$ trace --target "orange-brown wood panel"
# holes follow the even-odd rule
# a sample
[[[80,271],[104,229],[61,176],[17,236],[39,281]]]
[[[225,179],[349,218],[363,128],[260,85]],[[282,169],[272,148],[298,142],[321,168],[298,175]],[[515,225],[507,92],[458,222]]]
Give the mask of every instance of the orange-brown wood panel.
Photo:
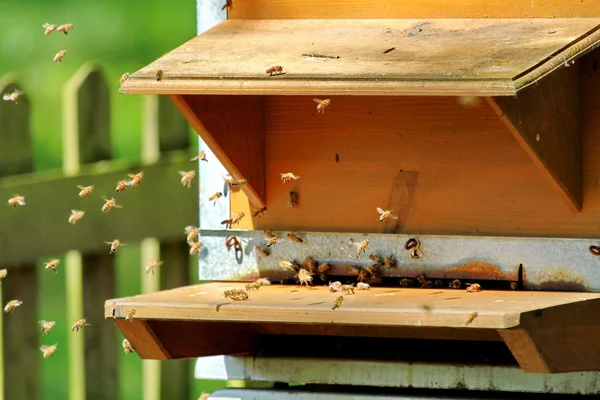
[[[333,19],[384,18],[541,18],[596,17],[600,16],[600,0],[515,0],[511,1],[495,0],[488,1],[474,0],[424,0],[406,1],[384,0],[322,1],[316,0],[232,0],[232,6],[228,12],[228,19]]]

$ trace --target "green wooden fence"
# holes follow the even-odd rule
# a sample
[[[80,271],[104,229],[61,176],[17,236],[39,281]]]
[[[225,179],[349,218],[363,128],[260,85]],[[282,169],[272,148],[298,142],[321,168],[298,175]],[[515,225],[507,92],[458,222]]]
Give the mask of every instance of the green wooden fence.
[[[193,360],[171,361],[140,361],[135,354],[125,355],[121,346],[122,336],[111,321],[105,320],[103,307],[105,299],[182,286],[197,281],[197,262],[190,258],[183,227],[198,224],[198,189],[182,188],[178,171],[194,169],[196,165],[190,160],[196,148],[188,124],[165,96],[146,96],[143,110],[142,153],[138,162],[112,159],[111,136],[123,134],[110,128],[110,96],[118,95],[116,83],[107,83],[101,70],[90,64],[82,67],[67,83],[62,93],[62,125],[63,165],[60,171],[34,171],[30,119],[29,92],[20,97],[17,104],[7,101],[0,102],[0,200],[5,203],[0,209],[0,268],[8,268],[8,275],[0,284],[3,305],[11,299],[22,299],[24,304],[12,313],[0,313],[0,349],[3,362],[0,366],[0,400],[58,398],[60,384],[70,400],[95,399],[197,399],[200,390],[210,390],[223,384],[214,383],[201,386],[192,379]],[[115,188],[117,181],[144,170],[144,182],[139,186],[116,194]],[[102,195],[116,198],[123,208],[102,214]],[[11,92],[20,85],[9,76],[0,80],[0,94]],[[42,319],[56,321],[58,325],[46,336],[42,336],[38,322]],[[154,275],[144,273],[144,266],[155,257],[164,261]],[[59,343],[55,356],[43,359],[39,346]],[[85,217],[75,225],[67,223],[71,209],[85,210]],[[127,245],[111,256],[106,242],[117,238]],[[11,207],[5,202],[16,194],[25,196],[25,207]],[[78,198],[78,185],[96,186],[90,198]],[[61,259],[57,274],[43,268],[44,262],[53,258]],[[71,324],[81,318],[86,318],[91,325],[78,332],[71,332]]]

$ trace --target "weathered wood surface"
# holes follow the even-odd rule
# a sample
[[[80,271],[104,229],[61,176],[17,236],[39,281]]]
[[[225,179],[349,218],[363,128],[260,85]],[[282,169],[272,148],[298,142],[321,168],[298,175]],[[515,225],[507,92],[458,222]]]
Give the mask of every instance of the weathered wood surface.
[[[600,39],[600,19],[481,19],[384,20],[227,20],[187,42],[133,74],[121,87],[121,93],[170,94],[227,94],[396,95],[512,95],[562,66],[568,60],[579,57],[596,45]],[[285,74],[271,77],[264,73],[269,65],[281,65]],[[341,57],[339,59],[302,57],[310,53]],[[154,78],[158,69],[165,71],[160,82]]]

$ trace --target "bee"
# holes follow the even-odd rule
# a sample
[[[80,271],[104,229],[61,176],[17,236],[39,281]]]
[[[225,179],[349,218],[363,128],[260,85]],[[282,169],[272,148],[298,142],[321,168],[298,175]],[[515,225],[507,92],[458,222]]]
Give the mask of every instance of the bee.
[[[81,185],[77,185],[77,186],[80,190],[79,194],[78,192],[78,197],[82,198],[83,197],[89,197],[91,193],[92,193],[94,189],[94,185],[86,186]]]
[[[51,270],[55,272],[56,274],[57,270],[57,266],[60,264],[60,260],[58,259],[53,259],[45,264],[45,270],[47,271]]]
[[[11,93],[7,93],[3,94],[3,100],[8,101],[12,101],[16,104],[18,104],[18,99],[22,94],[23,96],[24,92],[16,89]]]
[[[69,216],[68,221],[69,223],[74,225],[75,224],[84,217],[85,212],[84,211],[76,210],[71,210],[71,215]]]
[[[276,65],[271,65],[266,69],[266,73],[270,76],[279,75],[284,73],[283,70],[282,66]]]
[[[367,280],[368,278],[369,273],[366,269],[362,269],[358,272],[357,281],[359,282],[363,282]]]
[[[186,186],[189,188],[191,187],[191,183],[196,174],[195,170],[191,170],[186,172],[184,171],[179,171],[179,173],[182,177],[181,179],[181,183],[185,188]]]
[[[122,84],[130,77],[130,73],[128,72],[127,72],[123,74],[119,80],[119,83]]]
[[[109,254],[112,254],[117,251],[120,246],[122,246],[127,245],[122,243],[121,243],[119,239],[116,239],[112,241],[105,241],[106,244],[110,244],[111,245]]]
[[[360,290],[366,290],[370,289],[370,285],[367,283],[362,282],[358,282],[356,286],[357,289]]]
[[[198,227],[192,226],[188,226],[184,228],[184,233],[188,234],[187,235],[186,240],[190,246],[197,238],[199,234],[200,230]]]
[[[413,279],[408,278],[404,278],[400,280],[400,285],[403,287],[409,287],[414,285],[414,283]]]
[[[378,207],[376,209],[379,214],[380,214],[379,221],[379,222],[383,222],[387,220],[389,218],[398,219],[398,217],[394,215],[390,214],[392,213],[392,210],[384,210]]]
[[[197,255],[199,258],[201,248],[204,246],[202,242],[198,242],[191,244],[191,245],[189,253],[191,255]]]
[[[249,296],[247,292],[241,289],[234,289],[230,290],[227,290],[224,292],[224,296],[231,299],[235,301],[241,301],[246,300],[250,297]]]
[[[242,247],[240,242],[238,238],[235,236],[231,236],[226,239],[225,244],[228,249],[233,246],[235,250],[238,251],[242,251]]]
[[[421,284],[423,284],[427,282],[427,278],[425,274],[419,274],[418,276],[417,274],[416,280]]]
[[[267,239],[267,248],[269,248],[275,245],[276,243],[286,241],[283,239],[277,238],[277,237],[273,235],[269,232],[264,232],[265,235]]]
[[[330,292],[338,292],[342,291],[342,286],[344,286],[340,283],[342,282],[336,281],[329,283],[328,288]]]
[[[44,35],[46,36],[50,34],[56,30],[57,26],[56,24],[52,24],[46,23],[41,26],[45,29]]]
[[[467,286],[466,291],[470,293],[471,292],[480,292],[481,290],[481,285],[476,283],[472,284],[468,283],[466,284]]]
[[[24,196],[16,195],[15,196],[11,198],[8,200],[8,204],[15,207],[19,206],[23,206],[26,204]]]
[[[209,196],[208,200],[210,201],[214,201],[214,203],[212,204],[216,205],[217,200],[223,195],[222,192],[217,192]]]
[[[364,253],[369,243],[370,242],[366,239],[362,241],[359,243],[354,245],[357,247],[357,256],[361,254],[362,253]]]
[[[77,321],[72,325],[72,331],[76,332],[86,326],[90,326],[90,325],[86,320],[85,318]]]
[[[262,217],[267,210],[267,208],[266,207],[262,207],[262,208],[254,212],[252,215],[253,218],[258,218]]]
[[[164,71],[162,69],[158,69],[155,74],[155,77],[156,81],[161,81],[162,78],[164,74]]]
[[[509,282],[509,286],[510,290],[517,290],[518,288],[518,282]]]
[[[340,296],[336,298],[333,305],[332,310],[336,310],[334,309],[341,307],[344,298],[342,297],[344,296]]]
[[[378,274],[378,270],[377,265],[373,265],[365,268],[365,269],[370,275],[374,276]]]
[[[469,325],[478,315],[478,313],[476,312],[474,312],[469,315],[467,320],[465,324],[465,325]]]
[[[429,280],[426,280],[425,282],[421,284],[421,288],[432,288],[433,286],[433,282]]]
[[[370,254],[369,259],[373,262],[378,266],[384,265],[381,259],[377,256],[375,255],[371,255]]]
[[[142,182],[144,177],[144,174],[142,170],[141,172],[140,172],[136,174],[128,174],[128,177],[132,178],[130,179],[132,180],[127,181],[126,185],[129,186],[135,187],[139,186]]]
[[[41,327],[41,332],[44,336],[48,334],[52,328],[56,325],[56,322],[52,321],[48,322],[44,320],[40,320],[39,323]]]
[[[257,245],[256,244],[255,248],[257,251],[257,252],[266,257],[268,257],[270,254],[268,250],[264,249],[261,246]]]
[[[146,265],[145,269],[145,273],[152,272],[152,275],[154,275],[154,269],[160,266],[164,263],[164,261],[152,260]]]
[[[122,208],[122,206],[118,204],[115,198],[107,199],[104,195],[101,200],[105,201],[105,202],[101,209],[103,213],[108,213],[111,209],[116,208]]]
[[[346,285],[342,285],[342,294],[347,295],[351,294],[355,294],[353,284],[348,284]]]
[[[199,160],[208,162],[207,158],[206,160],[206,155],[205,151],[200,151],[198,155],[192,158],[191,161],[194,161]]]
[[[247,179],[241,179],[237,180],[233,180],[230,182],[229,183],[231,188],[233,189],[240,188],[243,186],[247,184]]]
[[[291,181],[294,180],[298,180],[300,177],[290,172],[286,173],[280,173],[280,175],[282,183],[286,183]]]
[[[312,284],[313,278],[308,270],[301,268],[298,272],[297,276],[296,276],[299,281],[301,286],[304,284],[307,286],[310,284]]]
[[[61,63],[62,60],[66,54],[67,53],[66,50],[61,50],[55,55],[53,61],[56,63]]]
[[[134,350],[132,346],[128,340],[127,339],[123,339],[122,346],[124,350],[125,354],[129,354],[133,353]]]
[[[222,221],[221,224],[227,225],[226,226],[227,229],[231,228],[231,226],[237,224],[239,225],[240,220],[245,216],[244,212],[240,212],[233,215],[230,219]]]
[[[313,257],[312,256],[308,256],[305,263],[307,268],[309,272],[314,273],[317,271],[316,264]]]
[[[67,32],[73,29],[73,24],[65,24],[58,26],[59,27],[55,30],[58,32],[63,32],[65,35],[69,33]]]
[[[462,283],[459,279],[455,279],[450,283],[449,287],[453,289],[460,289],[462,284]]]
[[[5,313],[9,313],[7,312],[13,313],[16,307],[21,306],[23,303],[23,301],[16,299],[8,302],[5,307],[4,310]]]
[[[289,237],[288,238],[294,242],[299,243],[303,243],[303,239],[302,239],[298,237],[294,234],[290,232],[287,236]]]
[[[50,346],[44,345],[41,346],[40,349],[42,351],[44,359],[45,358],[47,358],[53,356],[57,348],[57,343],[54,343],[56,344]]]
[[[330,105],[331,101],[330,99],[323,99],[325,100],[317,99],[313,99],[313,101],[317,103],[317,108],[316,106],[317,113],[324,113],[325,109],[326,108]]]
[[[271,285],[271,283],[269,279],[265,278],[259,278],[254,282],[257,284],[259,284],[259,286],[266,286]]]
[[[202,392],[198,399],[199,400],[208,400],[210,395],[210,393]],[[228,7],[228,3],[232,0],[228,0],[223,9],[222,10],[227,7]]]
[[[7,269],[0,269],[0,281],[6,277],[8,273]]]
[[[394,268],[397,266],[395,260],[391,257],[385,257],[383,261],[384,264],[389,268]]]
[[[285,260],[281,260],[279,263],[279,265],[282,269],[287,270],[291,272],[295,272],[299,270],[299,266],[294,262],[292,262]]]
[[[331,268],[331,266],[327,263],[323,263],[318,266],[317,271],[322,274],[326,274]]]
[[[116,192],[121,192],[125,191],[128,185],[127,184],[127,180],[119,180],[116,187]]]
[[[258,290],[260,286],[261,285],[254,282],[252,282],[245,285],[245,287],[246,291],[257,290]]]
[[[125,319],[127,322],[131,322],[136,313],[136,310],[134,309],[132,309],[128,314]]]
[[[298,194],[295,192],[290,190],[288,200],[288,205],[289,205],[293,208],[294,208],[298,206]]]

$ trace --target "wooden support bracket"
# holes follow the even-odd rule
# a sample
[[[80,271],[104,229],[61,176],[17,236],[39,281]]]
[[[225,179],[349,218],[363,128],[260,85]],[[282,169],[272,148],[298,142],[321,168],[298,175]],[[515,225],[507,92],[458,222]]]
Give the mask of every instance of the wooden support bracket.
[[[514,97],[487,97],[489,103],[528,155],[550,181],[573,213],[581,211],[583,194],[582,179],[581,111],[579,69],[576,65],[560,69],[537,83],[522,90]]]

